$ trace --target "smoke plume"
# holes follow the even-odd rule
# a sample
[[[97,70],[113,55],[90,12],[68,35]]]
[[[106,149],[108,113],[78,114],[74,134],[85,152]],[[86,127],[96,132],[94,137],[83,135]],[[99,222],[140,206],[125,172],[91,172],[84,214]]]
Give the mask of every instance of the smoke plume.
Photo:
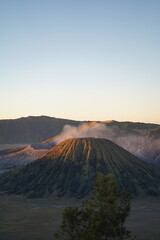
[[[106,138],[111,139],[113,138],[115,133],[114,133],[113,129],[110,128],[105,125],[106,124],[100,123],[95,123],[87,124],[88,123],[81,125],[77,127],[69,125],[65,125],[63,128],[62,132],[57,136],[55,137],[54,142],[57,144],[66,139],[71,138],[78,138],[89,137],[102,138]]]
[[[86,123],[81,125],[77,127],[69,125],[65,125],[61,133],[57,136],[54,139],[55,144],[57,144],[66,139],[71,138],[96,137],[94,138],[105,138],[110,140],[114,142],[135,155],[146,161],[152,162],[156,159],[160,159],[160,139],[158,139],[148,138],[146,132],[142,131],[138,131],[135,133],[129,133],[124,130],[120,129],[116,126],[109,126],[109,127],[105,125],[107,124],[101,123],[91,122],[93,123]]]

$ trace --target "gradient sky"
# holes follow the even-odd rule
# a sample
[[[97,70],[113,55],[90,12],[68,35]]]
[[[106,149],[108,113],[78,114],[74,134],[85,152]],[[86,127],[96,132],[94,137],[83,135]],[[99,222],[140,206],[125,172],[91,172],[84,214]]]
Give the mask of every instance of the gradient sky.
[[[45,115],[63,118],[86,120],[106,120],[110,119],[160,123],[160,0],[154,0],[32,0],[0,0],[0,119],[17,118],[23,116],[36,115]]]

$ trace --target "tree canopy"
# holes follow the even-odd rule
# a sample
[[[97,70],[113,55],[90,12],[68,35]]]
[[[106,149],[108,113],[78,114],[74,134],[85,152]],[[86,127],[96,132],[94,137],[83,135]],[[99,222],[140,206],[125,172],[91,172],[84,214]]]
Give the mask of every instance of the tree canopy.
[[[112,240],[112,239],[116,240],[129,239],[130,237],[130,233],[124,225],[125,221],[129,214],[130,210],[130,194],[126,191],[119,191],[117,183],[114,176],[110,174],[106,176],[99,174],[94,185],[93,197],[89,200],[84,201],[81,207],[69,207],[65,208],[60,229],[55,235],[57,239],[70,240]]]

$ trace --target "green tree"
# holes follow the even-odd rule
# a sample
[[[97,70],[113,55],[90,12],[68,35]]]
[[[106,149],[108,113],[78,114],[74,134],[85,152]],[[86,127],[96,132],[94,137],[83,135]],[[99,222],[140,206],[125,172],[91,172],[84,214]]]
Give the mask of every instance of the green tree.
[[[65,208],[63,215],[62,223],[60,229],[56,234],[57,239],[70,240],[112,240],[112,239],[116,240],[129,239],[130,237],[130,232],[125,228],[124,224],[126,219],[129,214],[130,210],[130,197],[128,192],[124,191],[119,191],[118,188],[117,183],[113,175],[109,175],[105,176],[101,174],[97,178],[94,185],[95,189],[94,190],[92,199],[84,202],[81,207],[69,207]]]

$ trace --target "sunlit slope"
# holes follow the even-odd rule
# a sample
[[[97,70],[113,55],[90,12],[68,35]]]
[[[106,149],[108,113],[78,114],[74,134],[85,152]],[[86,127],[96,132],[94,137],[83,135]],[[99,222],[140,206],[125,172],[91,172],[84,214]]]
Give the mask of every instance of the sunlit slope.
[[[2,174],[8,171],[11,171],[15,169],[19,168],[28,164],[42,156],[42,155],[48,151],[48,149],[45,149],[35,148],[30,145],[30,146],[23,147],[19,148],[9,149],[1,151],[0,152],[0,174]]]
[[[160,195],[160,174],[148,164],[142,161],[127,151],[109,140],[97,138],[71,138],[73,139],[68,139],[62,142],[53,148],[40,159],[14,172],[3,175],[0,179],[0,186],[1,190],[11,193],[24,194],[34,197],[43,197],[51,194],[61,196],[69,196],[82,197],[88,194],[93,188],[93,183],[98,172],[105,174],[111,173],[115,174],[118,181],[122,189],[128,189],[135,195],[143,194],[152,195]]]

